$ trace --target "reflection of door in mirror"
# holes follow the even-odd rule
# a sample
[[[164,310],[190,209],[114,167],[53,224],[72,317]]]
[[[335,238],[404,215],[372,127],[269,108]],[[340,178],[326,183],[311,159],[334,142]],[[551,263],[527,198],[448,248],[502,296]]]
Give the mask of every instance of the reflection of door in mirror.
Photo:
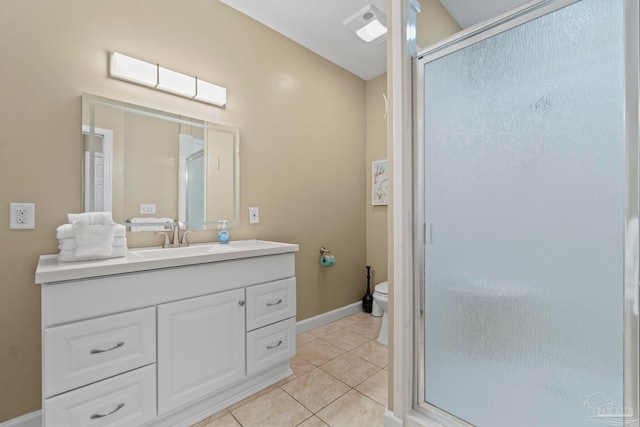
[[[191,135],[184,134],[180,134],[179,147],[180,154],[179,157],[179,220],[189,224],[189,228],[195,230],[204,228],[206,215],[205,206],[205,190],[206,182],[205,178],[204,145],[204,141],[196,139]]]
[[[234,141],[237,137],[233,131],[226,127],[210,125],[206,132],[206,143],[205,147],[206,157],[206,183],[205,194],[207,218],[212,218],[231,221],[237,217],[237,205],[235,201],[237,189],[236,148]],[[216,224],[211,228],[217,228]]]
[[[113,132],[108,129],[94,128],[93,134],[90,130],[89,126],[83,126],[83,153],[84,159],[83,163],[84,189],[84,211],[111,211],[112,207],[112,156]],[[93,191],[85,191],[90,188]]]

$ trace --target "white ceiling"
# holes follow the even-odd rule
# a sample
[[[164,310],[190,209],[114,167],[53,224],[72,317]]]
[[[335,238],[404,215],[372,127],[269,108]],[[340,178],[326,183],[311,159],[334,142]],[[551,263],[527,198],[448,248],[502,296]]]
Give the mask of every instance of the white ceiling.
[[[345,21],[370,4],[384,12],[386,8],[386,0],[220,0],[220,1],[260,22],[309,49],[328,60],[367,80],[386,72],[386,43],[365,43],[343,25]],[[463,29],[507,11],[527,1],[520,0],[440,0],[441,4],[446,8]]]

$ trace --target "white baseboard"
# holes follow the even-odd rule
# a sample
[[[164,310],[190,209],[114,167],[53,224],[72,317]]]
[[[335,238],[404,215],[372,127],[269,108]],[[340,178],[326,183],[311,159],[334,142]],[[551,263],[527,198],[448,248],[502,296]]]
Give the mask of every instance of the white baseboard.
[[[402,427],[403,425],[403,421],[395,416],[393,412],[389,411],[388,407],[386,410],[385,408],[384,421],[384,427]]]
[[[328,312],[303,320],[296,323],[296,334],[301,334],[310,330],[320,327],[362,311],[362,302],[360,301]]]
[[[0,427],[42,427],[42,414],[40,410],[38,410],[7,421],[0,423]]]

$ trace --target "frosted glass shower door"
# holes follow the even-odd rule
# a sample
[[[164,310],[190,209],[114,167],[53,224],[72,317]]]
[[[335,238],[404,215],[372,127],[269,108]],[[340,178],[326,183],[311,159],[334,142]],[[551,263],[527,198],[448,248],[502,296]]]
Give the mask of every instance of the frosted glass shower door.
[[[486,38],[442,55],[427,55],[419,65],[424,75],[424,220],[429,231],[424,252],[424,399],[429,405],[478,427],[568,427],[605,425],[603,421],[618,421],[623,402],[623,301],[625,190],[624,68],[624,0],[583,0]],[[609,419],[593,419],[597,408],[609,411]]]
[[[187,164],[186,207],[186,221],[192,228],[201,229],[205,221],[205,203],[204,199],[205,189],[205,172],[204,151],[201,150],[187,158]]]

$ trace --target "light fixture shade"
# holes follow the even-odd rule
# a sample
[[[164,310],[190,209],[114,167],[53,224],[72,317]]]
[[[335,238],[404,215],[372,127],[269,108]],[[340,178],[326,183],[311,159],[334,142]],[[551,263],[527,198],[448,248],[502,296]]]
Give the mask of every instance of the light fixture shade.
[[[386,40],[387,27],[386,29],[386,16],[377,8],[373,5],[369,5],[352,16],[344,22],[345,26],[355,33],[358,37],[366,42],[378,41],[380,44]]]
[[[166,91],[190,98],[194,97],[196,93],[196,79],[193,77],[167,69],[163,67],[158,67],[158,81],[157,88]]]
[[[132,82],[188,98],[219,106],[225,106],[227,99],[226,88],[162,67],[158,64],[153,64],[115,52],[109,52],[110,62],[109,77]]]
[[[360,38],[366,42],[370,42],[387,33],[387,28],[383,25],[376,19],[374,19],[366,25],[355,32]]]
[[[112,52],[110,58],[110,71],[109,76],[120,79],[132,81],[136,83],[148,86],[155,87],[157,83],[157,65],[153,64],[127,56],[117,52]]]
[[[197,79],[197,93],[195,99],[200,101],[209,103],[220,106],[225,106],[227,99],[226,88]]]

